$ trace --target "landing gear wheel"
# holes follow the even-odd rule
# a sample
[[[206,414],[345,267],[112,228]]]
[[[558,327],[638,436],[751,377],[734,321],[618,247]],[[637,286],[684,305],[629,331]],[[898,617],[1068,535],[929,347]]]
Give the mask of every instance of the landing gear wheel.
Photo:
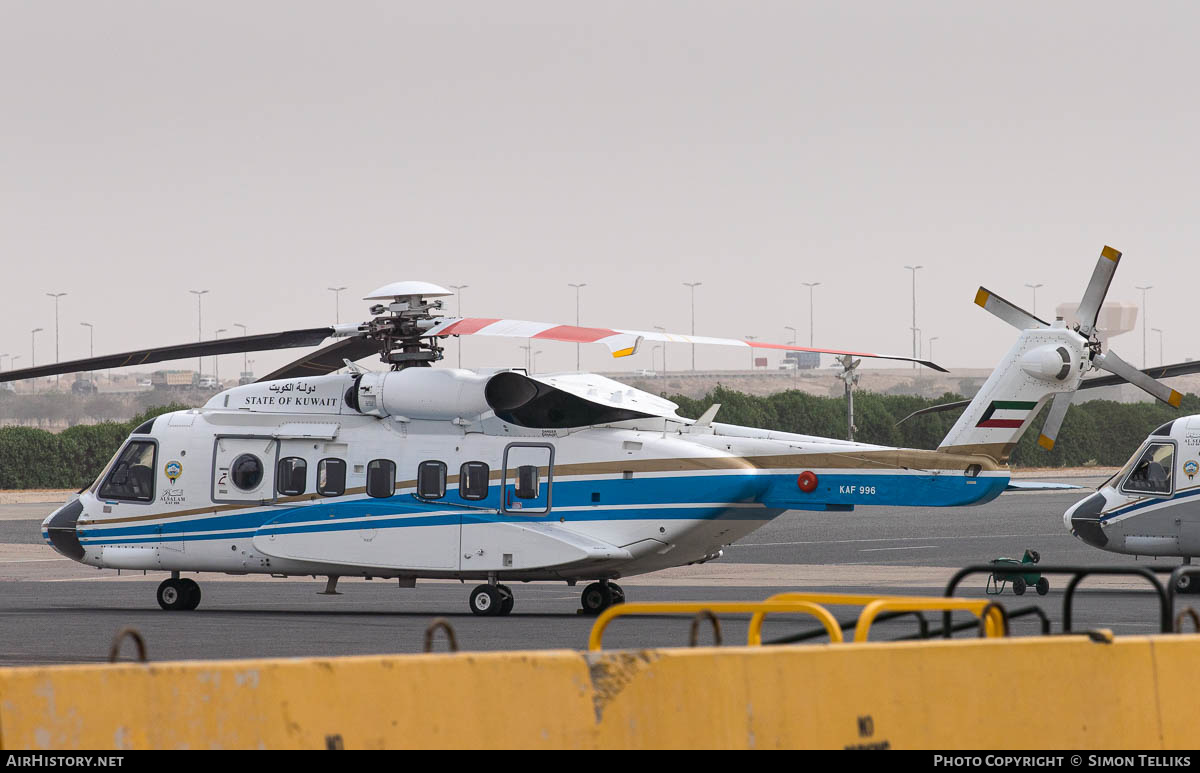
[[[1016,577],[1012,582],[1014,593],[1019,596],[1024,594],[1027,587],[1025,580],[1021,577]]]
[[[1043,577],[1039,579],[1035,586],[1037,593],[1043,596],[1047,594],[1049,590],[1049,580]]]
[[[608,587],[612,595],[612,604],[620,604],[625,602],[626,598],[623,588],[615,583],[609,582]]]
[[[183,588],[184,593],[186,597],[186,603],[183,609],[190,610],[194,610],[199,606],[202,595],[200,587],[194,580],[186,578],[178,581]]]
[[[171,611],[184,610],[188,608],[189,594],[186,587],[181,581],[173,579],[166,579],[157,588],[157,600],[160,606],[165,610]]]
[[[592,615],[598,615],[614,603],[614,598],[610,585],[595,582],[588,585],[581,594],[581,607],[585,614]]]
[[[511,613],[514,605],[514,594],[508,586],[500,584],[496,586],[501,593],[503,599],[500,606],[499,615],[506,616]]]
[[[470,594],[469,603],[472,613],[481,616],[494,616],[502,614],[503,594],[494,586],[485,584],[476,587]]]

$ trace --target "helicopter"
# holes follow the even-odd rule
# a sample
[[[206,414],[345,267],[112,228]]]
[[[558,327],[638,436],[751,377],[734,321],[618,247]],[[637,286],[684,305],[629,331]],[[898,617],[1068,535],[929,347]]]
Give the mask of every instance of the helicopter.
[[[673,402],[593,373],[533,375],[520,368],[483,371],[433,367],[448,336],[503,336],[605,345],[615,358],[633,354],[645,340],[819,352],[846,357],[914,361],[941,371],[935,363],[906,357],[657,332],[585,327],[503,319],[444,317],[438,313],[449,290],[427,282],[396,282],[372,291],[369,321],[156,348],[3,372],[3,381],[218,354],[314,346],[331,337],[337,339],[254,382],[218,392],[203,407],[160,415],[135,429],[91,485],[44,519],[41,536],[60,554],[96,568],[168,572],[155,597],[165,610],[192,610],[200,605],[201,587],[184,572],[326,577],[325,593],[336,595],[340,577],[386,578],[407,589],[426,578],[479,581],[467,598],[475,615],[509,615],[515,604],[510,582],[585,582],[579,605],[589,615],[626,600],[619,578],[719,558],[725,548],[788,510],[849,511],[860,505],[951,506],[985,503],[1011,488],[1007,458],[1040,407],[1050,400],[1057,422],[1085,373],[1099,367],[1177,406],[1179,395],[1108,352],[1101,353],[1092,327],[1121,253],[1105,247],[1084,296],[1078,327],[1044,323],[981,287],[975,302],[1021,329],[1018,339],[936,450],[898,448],[718,423],[714,404],[697,419],[680,417]],[[372,371],[354,362],[376,353],[387,369]],[[1042,436],[1052,444],[1056,425],[1048,420]]]
[[[1174,419],[1158,427],[1142,442],[1122,468],[1097,488],[1096,492],[1074,504],[1063,515],[1064,526],[1070,533],[1091,546],[1107,551],[1140,556],[1181,558],[1184,565],[1190,564],[1192,556],[1200,556],[1200,508],[1195,497],[1200,491],[1200,482],[1193,482],[1200,471],[1200,414]],[[1190,575],[1184,574],[1176,579],[1176,590],[1187,593],[1200,592],[1200,584]]]

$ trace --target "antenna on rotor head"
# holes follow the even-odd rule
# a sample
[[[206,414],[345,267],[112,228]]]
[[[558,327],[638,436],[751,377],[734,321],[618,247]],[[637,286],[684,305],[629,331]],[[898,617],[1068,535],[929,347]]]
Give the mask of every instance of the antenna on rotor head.
[[[366,335],[380,343],[380,359],[396,370],[414,366],[426,367],[443,358],[443,349],[434,337],[429,337],[424,334],[435,325],[437,318],[430,312],[442,310],[443,301],[434,299],[452,295],[449,290],[427,282],[409,281],[389,284],[377,289],[363,299],[370,301],[386,301],[374,305],[369,309],[373,317],[365,326]]]

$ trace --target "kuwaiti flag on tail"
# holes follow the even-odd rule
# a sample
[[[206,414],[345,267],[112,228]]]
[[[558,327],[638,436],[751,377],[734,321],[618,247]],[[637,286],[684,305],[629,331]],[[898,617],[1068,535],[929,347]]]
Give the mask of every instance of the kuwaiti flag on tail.
[[[1024,423],[1031,413],[1039,404],[1035,401],[1007,400],[993,400],[981,416],[976,426],[983,428],[1004,428],[1019,429]]]

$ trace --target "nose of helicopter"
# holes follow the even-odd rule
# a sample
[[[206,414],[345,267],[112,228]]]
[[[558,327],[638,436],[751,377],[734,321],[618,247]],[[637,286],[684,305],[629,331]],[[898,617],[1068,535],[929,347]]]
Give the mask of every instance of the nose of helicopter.
[[[1101,526],[1100,516],[1107,501],[1102,493],[1097,493],[1075,504],[1064,513],[1064,526],[1076,536],[1090,545],[1103,549],[1109,541]]]
[[[85,552],[80,543],[76,530],[76,526],[83,509],[83,504],[77,497],[55,511],[42,522],[42,535],[50,545],[61,554],[74,560],[81,560]]]

